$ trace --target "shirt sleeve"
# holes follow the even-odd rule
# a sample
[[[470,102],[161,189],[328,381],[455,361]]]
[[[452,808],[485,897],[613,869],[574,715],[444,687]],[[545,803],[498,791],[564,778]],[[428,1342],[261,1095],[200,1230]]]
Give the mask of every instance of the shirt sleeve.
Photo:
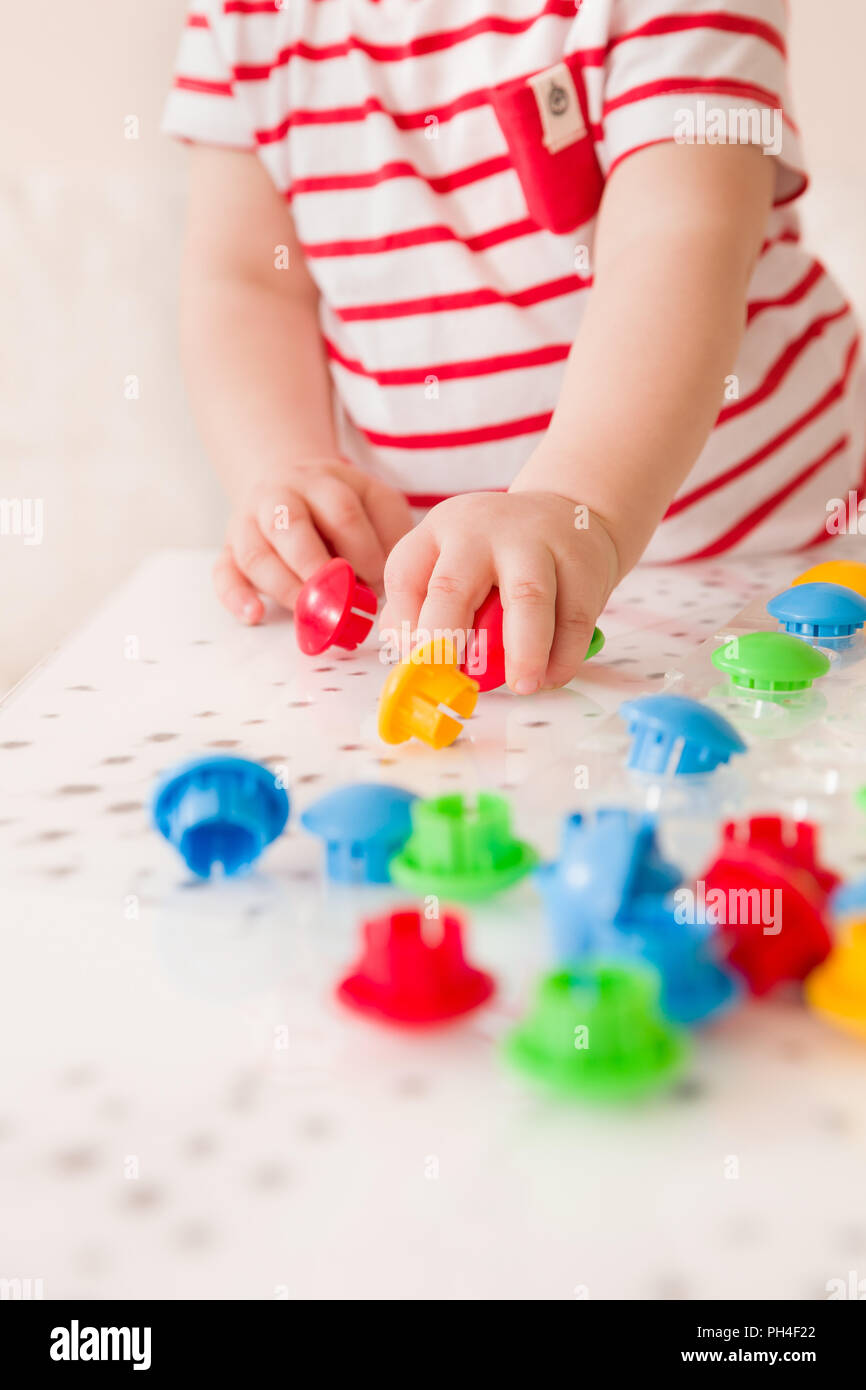
[[[611,0],[611,25],[605,57],[601,112],[603,137],[599,153],[606,176],[625,158],[648,145],[667,142],[756,144],[777,158],[776,204],[789,202],[800,196],[808,185],[800,134],[792,116],[787,55],[788,18],[786,0],[715,0],[711,7],[702,0]]]
[[[191,0],[177,58],[173,86],[165,108],[162,126],[164,132],[184,140],[252,151],[256,146],[253,130],[235,90],[230,64],[220,48],[208,0]]]

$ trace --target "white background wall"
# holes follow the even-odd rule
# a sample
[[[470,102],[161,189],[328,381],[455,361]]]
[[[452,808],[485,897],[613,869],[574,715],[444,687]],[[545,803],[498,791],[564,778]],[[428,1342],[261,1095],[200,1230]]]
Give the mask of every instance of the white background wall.
[[[222,506],[186,412],[175,343],[176,264],[183,205],[184,151],[158,134],[160,116],[186,0],[0,1],[0,29],[5,56],[0,109],[0,495],[45,498],[45,540],[40,547],[24,547],[17,538],[0,538],[0,690],[19,677],[151,550],[166,545],[209,545],[219,541]],[[813,238],[866,308],[866,146],[859,109],[866,30],[865,0],[792,0],[794,85],[800,120],[806,134],[815,179],[806,210]],[[130,373],[140,378],[140,400],[126,400],[123,383]],[[140,118],[140,140],[124,139],[124,119],[131,114]]]

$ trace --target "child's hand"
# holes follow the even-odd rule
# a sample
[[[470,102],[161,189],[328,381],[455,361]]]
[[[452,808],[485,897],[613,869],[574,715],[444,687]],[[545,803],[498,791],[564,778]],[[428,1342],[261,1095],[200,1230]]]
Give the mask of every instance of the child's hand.
[[[517,694],[529,694],[541,688],[560,686],[576,676],[587,651],[596,619],[620,576],[617,549],[601,521],[563,496],[542,492],[517,491],[505,494],[481,493],[451,498],[435,507],[393,550],[384,569],[387,606],[381,625],[398,628],[402,622],[430,633],[471,628],[475,613],[493,586],[498,586],[504,610],[504,637],[507,683]]]
[[[302,584],[335,554],[347,560],[364,583],[381,591],[385,561],[394,544],[412,527],[411,511],[402,493],[338,459],[319,459],[294,465],[278,481],[257,483],[235,510],[228,527],[225,547],[214,568],[214,583],[218,597],[228,610],[248,624],[257,624],[265,614],[260,594],[268,596],[290,609]]]

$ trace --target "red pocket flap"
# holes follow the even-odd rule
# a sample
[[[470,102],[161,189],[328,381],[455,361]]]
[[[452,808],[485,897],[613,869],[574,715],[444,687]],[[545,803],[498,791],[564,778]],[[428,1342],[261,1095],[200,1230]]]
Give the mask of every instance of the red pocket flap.
[[[589,127],[589,115],[582,73],[577,59],[573,55],[554,67],[492,89],[489,94],[533,219],[541,226],[558,234],[570,232],[590,221],[599,209],[604,183]]]

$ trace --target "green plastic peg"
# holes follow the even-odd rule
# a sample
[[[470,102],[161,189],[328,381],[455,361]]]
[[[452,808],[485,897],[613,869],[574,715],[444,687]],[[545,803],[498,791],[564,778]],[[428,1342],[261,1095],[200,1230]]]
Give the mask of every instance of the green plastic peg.
[[[447,899],[470,901],[487,898],[514,884],[535,867],[538,857],[530,845],[513,836],[510,809],[505,798],[482,792],[474,802],[458,794],[414,802],[411,808],[412,834],[399,854],[390,860],[389,870],[392,880],[420,893],[431,892]]]
[[[661,983],[657,970],[642,962],[613,962],[603,961],[547,975],[540,980],[534,1007],[528,1018],[505,1040],[505,1059],[534,1080],[559,1092],[596,1101],[619,1101],[635,1099],[676,1079],[690,1055],[686,1033],[666,1021],[659,1007]]]
[[[584,659],[585,661],[590,659],[602,650],[605,644],[605,637],[600,628],[596,626]]]
[[[809,689],[813,681],[829,672],[831,662],[824,653],[797,637],[781,632],[757,632],[731,638],[712,653],[713,665],[729,676],[732,683],[739,688],[778,693],[799,691]]]

